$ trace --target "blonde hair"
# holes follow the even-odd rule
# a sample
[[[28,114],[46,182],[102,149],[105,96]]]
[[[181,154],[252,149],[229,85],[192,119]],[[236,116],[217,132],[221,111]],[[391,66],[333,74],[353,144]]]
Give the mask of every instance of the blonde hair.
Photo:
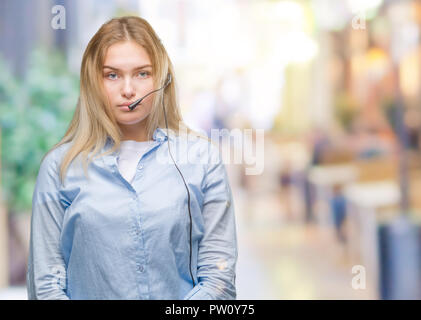
[[[73,159],[82,154],[84,172],[86,176],[88,165],[105,145],[108,137],[113,140],[114,146],[107,152],[98,156],[106,155],[115,151],[119,148],[122,137],[122,133],[112,112],[103,87],[102,70],[107,49],[113,44],[122,41],[134,41],[146,50],[151,60],[153,71],[154,87],[160,88],[166,80],[168,74],[171,74],[172,81],[165,89],[155,94],[151,111],[146,120],[148,139],[152,139],[153,133],[157,127],[165,127],[165,121],[163,108],[159,107],[165,95],[165,106],[168,128],[175,132],[182,128],[186,132],[201,135],[187,127],[183,121],[177,103],[174,69],[165,49],[156,33],[147,21],[139,17],[129,16],[112,19],[103,24],[89,42],[83,55],[80,76],[80,96],[71,122],[63,138],[47,154],[64,143],[73,142],[60,164],[60,181],[63,183],[66,172]],[[91,156],[87,156],[91,152]]]

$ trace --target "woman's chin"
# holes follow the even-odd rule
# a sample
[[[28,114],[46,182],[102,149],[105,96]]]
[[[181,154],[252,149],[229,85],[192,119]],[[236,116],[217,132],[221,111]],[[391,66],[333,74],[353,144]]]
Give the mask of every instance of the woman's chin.
[[[117,118],[117,122],[121,125],[133,125],[138,124],[144,121],[146,117],[139,117],[139,115],[135,116],[131,116],[129,120],[129,117],[119,117]]]

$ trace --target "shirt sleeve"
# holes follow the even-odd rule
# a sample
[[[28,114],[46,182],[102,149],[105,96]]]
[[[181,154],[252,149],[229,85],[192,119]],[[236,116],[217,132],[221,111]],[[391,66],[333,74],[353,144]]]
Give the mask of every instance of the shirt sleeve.
[[[227,173],[218,149],[210,143],[210,159],[206,175],[203,186],[204,200],[202,213],[204,221],[204,234],[199,244],[198,253],[198,261],[197,270],[198,284],[183,298],[193,300],[236,300],[235,273],[236,263],[238,254],[237,249],[237,236],[236,231],[234,207],[231,189],[229,183]]]
[[[61,200],[59,195],[58,182],[59,177],[56,163],[51,153],[45,157],[41,163],[36,182],[33,195],[32,202],[31,230],[28,263],[26,283],[27,281],[27,287],[28,299],[33,300],[45,299],[66,300],[70,298],[66,295],[66,269],[60,248],[60,237],[64,213],[67,206],[65,201]]]

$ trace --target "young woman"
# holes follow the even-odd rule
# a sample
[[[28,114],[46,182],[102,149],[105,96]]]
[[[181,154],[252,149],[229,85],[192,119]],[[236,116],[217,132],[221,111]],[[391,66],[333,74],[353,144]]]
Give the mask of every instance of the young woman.
[[[145,20],[138,17],[125,17],[111,20],[103,25],[90,41],[83,56],[80,81],[80,96],[74,116],[63,139],[42,158],[33,196],[30,247],[27,276],[28,299],[236,299],[235,270],[237,258],[237,241],[233,201],[226,171],[217,146],[186,127],[182,120],[177,104],[174,70],[166,51],[153,29]]]

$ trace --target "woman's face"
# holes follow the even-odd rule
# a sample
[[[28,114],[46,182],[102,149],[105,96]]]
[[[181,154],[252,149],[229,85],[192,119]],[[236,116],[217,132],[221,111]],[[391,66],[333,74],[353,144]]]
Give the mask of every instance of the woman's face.
[[[116,43],[110,46],[106,53],[103,69],[103,81],[105,89],[110,105],[120,127],[128,129],[133,127],[138,127],[151,111],[153,99],[153,94],[144,99],[133,111],[130,111],[127,106],[136,100],[142,97],[153,90],[153,76],[151,63],[148,55],[146,51],[143,47],[132,41],[125,41]]]

